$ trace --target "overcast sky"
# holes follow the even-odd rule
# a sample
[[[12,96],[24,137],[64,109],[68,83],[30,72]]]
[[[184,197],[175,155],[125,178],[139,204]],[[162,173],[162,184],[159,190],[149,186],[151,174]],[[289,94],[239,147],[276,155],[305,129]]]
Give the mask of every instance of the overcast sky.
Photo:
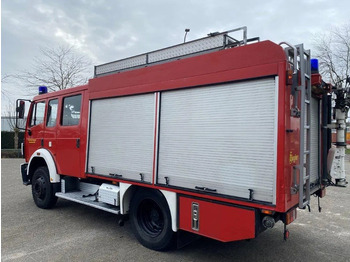
[[[63,44],[75,45],[79,52],[87,56],[91,61],[91,77],[95,65],[150,51],[183,42],[185,28],[191,28],[186,40],[191,40],[206,36],[209,32],[224,31],[243,26],[248,26],[248,37],[259,36],[261,40],[271,40],[277,43],[287,41],[293,44],[305,43],[306,48],[312,48],[312,36],[328,30],[333,26],[338,26],[349,22],[350,1],[346,0],[331,1],[327,0],[315,0],[293,1],[272,0],[267,1],[249,0],[238,1],[232,0],[174,0],[170,1],[162,0],[90,0],[55,0],[1,0],[1,61],[2,77],[6,74],[10,75],[23,70],[29,70],[34,57],[40,56],[40,47],[47,46],[57,46]],[[24,87],[7,80],[2,86],[2,113],[6,112],[8,96],[11,100],[26,95]]]

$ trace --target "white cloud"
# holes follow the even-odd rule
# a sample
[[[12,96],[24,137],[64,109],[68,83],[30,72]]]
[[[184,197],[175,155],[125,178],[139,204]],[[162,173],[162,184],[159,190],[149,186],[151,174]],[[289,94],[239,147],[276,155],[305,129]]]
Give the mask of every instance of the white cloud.
[[[35,8],[39,13],[47,15],[50,15],[54,13],[52,12],[54,12],[52,8],[46,5],[39,4],[39,5],[34,6],[34,10]]]
[[[76,46],[79,50],[80,49],[84,46],[85,39],[84,41],[84,35],[79,35],[78,37],[64,31],[60,28],[56,28],[55,33],[54,35],[59,38],[60,38],[65,42],[70,45]]]

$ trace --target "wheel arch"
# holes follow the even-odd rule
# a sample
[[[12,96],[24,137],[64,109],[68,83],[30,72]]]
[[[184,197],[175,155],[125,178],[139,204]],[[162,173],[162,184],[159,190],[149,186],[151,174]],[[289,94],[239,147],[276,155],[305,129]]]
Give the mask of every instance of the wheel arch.
[[[125,183],[120,183],[120,194],[121,214],[127,214],[129,211],[129,206],[132,198],[134,194],[141,192],[143,190],[155,190],[161,192],[162,195],[165,199],[168,205],[170,212],[171,217],[172,229],[176,233],[178,229],[177,222],[177,196],[175,192],[168,191],[166,190],[150,189]]]
[[[28,163],[27,174],[30,180],[31,179],[36,169],[41,166],[45,166],[47,167],[49,171],[50,181],[52,183],[59,183],[60,181],[60,177],[58,173],[57,174],[57,169],[53,157],[49,151],[45,149],[41,148],[41,149],[36,150],[31,157]]]

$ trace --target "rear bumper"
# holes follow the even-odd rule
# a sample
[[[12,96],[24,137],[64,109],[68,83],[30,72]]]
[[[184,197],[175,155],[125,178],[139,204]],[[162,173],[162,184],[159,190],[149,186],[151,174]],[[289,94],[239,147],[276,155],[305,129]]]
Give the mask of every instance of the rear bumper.
[[[22,163],[20,167],[22,179],[24,185],[29,185],[31,182],[28,176],[27,175],[27,171],[28,163]]]

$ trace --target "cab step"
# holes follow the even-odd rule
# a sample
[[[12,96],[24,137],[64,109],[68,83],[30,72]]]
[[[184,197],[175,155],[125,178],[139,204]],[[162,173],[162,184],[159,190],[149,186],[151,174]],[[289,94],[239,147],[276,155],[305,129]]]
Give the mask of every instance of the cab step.
[[[96,202],[95,197],[96,196],[84,197],[82,196],[85,195],[81,192],[77,192],[63,193],[60,192],[55,194],[57,197],[75,202],[92,207],[109,212],[115,214],[120,214],[120,208],[115,206],[100,202]]]
[[[88,206],[96,208],[108,212],[119,215],[120,213],[120,207],[114,205],[108,204],[104,202],[98,201],[98,192],[101,186],[97,185],[83,182],[78,182],[78,187],[74,188],[70,188],[69,192],[66,191],[69,187],[64,179],[62,179],[61,184],[61,192],[56,192],[56,197],[68,200]],[[73,183],[68,183],[71,184]]]

